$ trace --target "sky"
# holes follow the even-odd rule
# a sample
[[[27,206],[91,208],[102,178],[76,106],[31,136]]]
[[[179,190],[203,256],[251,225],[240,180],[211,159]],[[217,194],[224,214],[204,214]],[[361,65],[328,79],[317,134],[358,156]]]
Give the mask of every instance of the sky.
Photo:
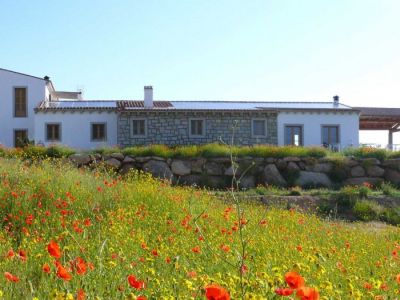
[[[0,67],[41,77],[48,74],[58,90],[75,90],[82,87],[86,99],[143,99],[143,85],[153,85],[155,100],[232,100],[277,101],[331,101],[334,95],[340,95],[340,101],[351,106],[369,106],[400,107],[400,0],[394,0],[244,0],[240,1],[230,0],[148,0],[144,1],[124,0],[115,1],[63,0],[56,1],[30,0],[0,0]],[[360,142],[387,144],[387,133],[361,132]],[[400,133],[396,133],[394,142],[400,144]]]

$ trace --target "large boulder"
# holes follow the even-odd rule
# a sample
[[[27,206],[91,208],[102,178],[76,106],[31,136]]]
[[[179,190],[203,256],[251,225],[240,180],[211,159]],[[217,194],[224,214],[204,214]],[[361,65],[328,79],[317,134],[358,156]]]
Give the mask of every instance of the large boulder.
[[[367,183],[367,184],[371,184],[375,186],[378,185],[383,182],[383,180],[382,178],[370,177],[359,177],[355,178],[350,178],[346,179],[343,183],[344,186],[349,186],[347,185],[354,186],[361,186]]]
[[[255,178],[254,176],[250,175],[249,176],[245,176],[240,179],[239,183],[239,187],[242,189],[248,189],[256,187]]]
[[[395,170],[393,170],[388,168],[388,169],[385,170],[385,175],[384,173],[385,180],[386,180],[394,184],[399,185],[400,185],[400,172]]]
[[[238,165],[236,164],[231,165],[229,168],[228,168],[225,170],[224,175],[229,176],[233,176],[235,175],[237,177],[241,175],[241,171]]]
[[[383,166],[397,170],[400,170],[400,158],[395,158],[397,159],[391,159],[385,160],[382,164]]]
[[[136,169],[135,165],[132,163],[124,163],[120,169],[119,173],[122,175],[125,175],[131,172],[131,171]]]
[[[89,165],[92,161],[92,157],[88,154],[71,154],[73,155],[69,156],[69,160],[77,166],[80,167],[80,166]]]
[[[354,177],[363,177],[365,176],[365,172],[364,168],[358,165],[359,166],[355,166],[351,168],[351,176]]]
[[[298,165],[297,166],[296,162],[290,161],[287,166],[287,172],[292,173],[294,173],[300,171],[300,169]]]
[[[328,188],[333,186],[332,182],[326,174],[318,172],[302,171],[299,172],[299,176],[295,181],[295,185],[297,185],[303,187],[328,187]]]
[[[214,175],[219,176],[217,175],[222,175],[224,174],[223,165],[219,163],[215,162],[207,162],[204,167],[205,173],[208,175]]]
[[[384,169],[376,165],[372,165],[366,168],[366,169],[368,176],[373,177],[382,177],[384,175],[385,171]]]
[[[322,163],[317,163],[313,165],[310,166],[306,166],[306,170],[308,171],[324,173],[329,173],[332,169],[332,163],[324,162]]]
[[[117,159],[118,160],[123,161],[125,157],[124,156],[122,153],[113,153],[109,155],[111,156],[109,157]]]
[[[142,168],[144,172],[146,172],[151,173],[154,177],[171,180],[173,176],[173,174],[168,165],[165,161],[153,160],[149,160],[149,161],[143,164]]]
[[[180,184],[192,186],[201,186],[202,178],[202,176],[201,175],[193,174],[192,175],[188,175],[179,177],[176,181],[175,183],[178,184]]]
[[[171,164],[171,169],[173,174],[181,176],[188,175],[191,173],[190,163],[185,161],[179,160],[173,160]]]
[[[269,164],[267,165],[266,165],[263,171],[263,173],[264,183],[267,185],[284,186],[288,185],[285,179],[283,178],[275,164]]]
[[[121,162],[121,161],[115,158],[110,158],[106,160],[105,160],[104,164],[108,167],[115,169],[119,169],[122,163]]]
[[[197,158],[191,161],[191,169],[192,173],[196,173],[199,174],[203,173],[203,169],[206,162],[206,159],[204,158]]]

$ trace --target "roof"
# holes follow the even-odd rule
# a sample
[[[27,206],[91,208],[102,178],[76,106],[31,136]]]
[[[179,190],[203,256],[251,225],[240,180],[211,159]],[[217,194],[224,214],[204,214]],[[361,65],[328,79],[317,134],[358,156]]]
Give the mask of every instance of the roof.
[[[10,70],[6,69],[0,68],[0,70],[13,73],[16,74],[24,76],[33,77],[31,78],[39,79],[44,81],[48,81],[43,78],[39,77],[26,74]]]
[[[356,107],[360,112],[360,130],[389,130],[398,131],[400,124],[400,108],[391,108],[369,107]]]
[[[343,104],[334,105],[333,102],[272,102],[240,101],[154,101],[154,106],[151,110],[195,110],[199,111],[220,110],[227,111],[258,110],[324,110],[345,111],[354,109]],[[89,109],[112,109],[129,111],[132,110],[142,110],[149,109],[144,107],[144,101],[138,100],[85,100],[78,101],[60,100],[62,101],[42,102],[37,108],[37,110],[66,110]]]
[[[44,101],[41,102],[36,109],[36,111],[55,110],[117,110],[117,101],[99,101],[94,100],[92,101],[52,101],[48,102]]]

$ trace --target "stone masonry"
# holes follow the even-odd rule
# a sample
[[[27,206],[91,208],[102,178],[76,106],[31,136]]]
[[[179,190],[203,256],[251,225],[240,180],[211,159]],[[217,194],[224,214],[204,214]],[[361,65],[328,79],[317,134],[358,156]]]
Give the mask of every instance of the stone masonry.
[[[231,143],[233,132],[235,140],[233,144],[240,145],[269,144],[277,144],[277,114],[273,112],[247,111],[237,112],[213,112],[167,111],[136,111],[132,112],[121,112],[118,118],[118,144],[123,147],[135,145],[160,144],[165,144],[170,146],[179,145],[188,145],[203,144],[217,142],[222,140],[227,143]],[[147,135],[144,137],[131,137],[131,120],[134,118],[142,118],[146,119],[147,125]],[[193,137],[189,135],[189,122],[191,118],[200,118],[205,120],[205,133],[204,137]],[[267,123],[267,136],[262,138],[258,137],[252,137],[252,119],[266,119]]]

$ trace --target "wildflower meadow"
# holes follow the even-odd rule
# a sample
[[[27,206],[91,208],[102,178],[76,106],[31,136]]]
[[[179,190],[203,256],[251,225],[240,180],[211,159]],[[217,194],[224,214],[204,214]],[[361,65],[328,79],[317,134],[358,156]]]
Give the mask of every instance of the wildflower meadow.
[[[61,160],[24,162],[18,159],[0,159],[0,199],[2,227],[0,233],[0,298],[9,299],[244,299],[400,299],[400,228],[391,226],[369,227],[362,223],[349,223],[338,221],[329,221],[291,209],[267,208],[260,203],[239,201],[234,194],[227,200],[217,199],[211,191],[181,187],[173,187],[169,183],[153,179],[147,175],[134,173],[122,178],[108,171],[79,170]]]

